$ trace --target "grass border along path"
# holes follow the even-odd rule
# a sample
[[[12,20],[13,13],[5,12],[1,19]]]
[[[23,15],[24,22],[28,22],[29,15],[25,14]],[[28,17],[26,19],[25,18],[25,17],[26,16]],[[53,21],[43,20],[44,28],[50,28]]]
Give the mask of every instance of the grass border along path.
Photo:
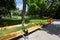
[[[21,36],[25,34],[21,29],[20,31],[17,31],[9,34],[3,35],[5,36],[0,37],[0,40],[9,40],[16,37]],[[34,26],[30,28],[28,28],[28,33],[29,33],[37,29],[41,28],[43,27],[39,25],[35,25],[37,26]]]
[[[22,30],[15,32],[5,35],[1,37],[0,36],[0,40],[9,40],[19,36],[21,36],[25,34]],[[44,26],[36,25],[35,26],[28,28],[28,33],[33,32],[33,31],[43,27]]]
[[[17,27],[11,29],[8,29],[0,30],[0,37],[5,35],[8,34],[13,33],[11,32],[16,32],[22,30],[23,27],[21,26]],[[29,28],[35,26],[37,24],[31,23],[30,23],[26,26],[25,24],[25,28]]]
[[[22,26],[23,25],[19,24],[17,25],[9,26],[1,27],[0,30],[10,29],[15,28]]]
[[[0,32],[0,36],[7,34],[14,32],[21,30],[23,29],[18,25],[20,27],[14,27],[14,26],[1,28]],[[28,24],[27,28],[37,25],[40,25],[41,23],[45,24],[43,23],[46,22],[46,18],[45,20],[40,19],[42,20],[36,19],[37,20],[34,19],[32,20],[30,20],[31,24],[30,23],[28,23],[29,25]],[[31,23],[35,23],[36,24],[33,24]],[[34,22],[34,21],[35,21],[36,22]],[[41,21],[43,22],[40,22]],[[15,26],[16,26],[16,25],[15,24]]]
[[[15,37],[17,37],[23,35],[25,33],[21,30],[16,32],[15,32],[5,35],[1,37],[0,36],[0,40],[9,40]]]
[[[20,31],[14,32],[1,37],[0,36],[0,40],[9,40],[16,37],[21,36],[25,34],[21,29]],[[30,28],[28,28],[28,33],[29,33],[37,29],[43,27],[38,25],[36,26],[34,26]]]
[[[11,33],[9,33],[5,35],[0,37],[0,40],[5,40],[6,38],[6,40],[17,37],[21,35],[26,34],[21,30],[19,29],[21,28],[17,28],[20,30],[15,29],[17,30],[13,31],[12,29]],[[29,33],[37,29],[43,27],[38,25],[37,26],[35,25],[31,26],[33,25],[29,25],[32,27],[28,27],[28,31]],[[48,22],[47,21],[47,23],[48,23]],[[3,31],[2,30],[2,32],[3,32]]]

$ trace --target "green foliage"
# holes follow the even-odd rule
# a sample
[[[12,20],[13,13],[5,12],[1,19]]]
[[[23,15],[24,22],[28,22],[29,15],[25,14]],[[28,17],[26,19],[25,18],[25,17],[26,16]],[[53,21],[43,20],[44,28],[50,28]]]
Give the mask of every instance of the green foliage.
[[[57,10],[60,10],[59,6],[60,8],[60,0],[52,0],[52,2],[49,8],[49,11],[51,15],[51,17],[59,18],[60,16],[59,17],[60,11]]]
[[[22,11],[23,10],[16,9],[12,11],[13,16],[20,16]]]
[[[0,15],[4,14],[3,15],[10,13],[10,9],[11,10],[17,9],[16,8],[15,0],[0,0]]]
[[[13,32],[16,32],[23,29],[20,27],[16,27],[18,28],[8,29],[0,30],[0,36],[4,36],[5,34],[9,34]]]
[[[43,16],[44,13],[46,9],[46,2],[47,4],[46,0],[27,0],[27,4],[29,8],[28,11],[28,15],[36,15]]]
[[[11,8],[11,9],[15,9],[15,0],[0,0],[0,7],[5,7],[9,9]],[[13,7],[14,8],[12,8],[12,7]]]
[[[56,17],[56,15],[58,19],[60,16],[59,17],[60,13],[60,10],[59,12],[60,8],[60,0],[27,0],[27,4],[29,8],[28,11],[28,15],[33,15],[31,16],[37,15],[39,15],[41,17],[45,16],[50,17]],[[36,17],[37,16],[35,16],[35,17]]]
[[[22,22],[21,17],[22,16],[12,16],[12,18],[8,17],[3,17],[2,19],[4,20],[0,20],[0,27],[2,27],[14,25],[21,24],[21,20]],[[25,16],[25,23],[33,23],[37,22],[37,23],[41,21],[44,21],[41,23],[46,22],[47,19],[43,18],[33,18],[29,16]]]

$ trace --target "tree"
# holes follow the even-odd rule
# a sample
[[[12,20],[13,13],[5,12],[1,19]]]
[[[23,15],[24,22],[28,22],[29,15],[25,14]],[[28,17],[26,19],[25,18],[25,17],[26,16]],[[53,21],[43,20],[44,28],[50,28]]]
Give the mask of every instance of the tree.
[[[27,0],[27,4],[29,8],[28,10],[28,14],[31,15],[40,15],[38,16],[42,17],[45,11],[46,7],[46,2],[45,1],[47,0]]]
[[[26,0],[23,0],[23,5],[22,16],[22,25],[23,27],[25,22],[25,18],[26,6]]]
[[[17,16],[21,16],[21,14],[22,10],[19,10],[18,8],[14,10],[13,11],[13,15]]]
[[[36,11],[40,8],[37,6],[37,3],[39,3],[38,0],[27,0],[27,4],[29,8],[28,9],[28,14],[31,15],[36,15]],[[39,5],[40,4],[38,4],[38,5]]]
[[[48,9],[50,13],[50,17],[57,17],[58,19],[60,12],[60,11],[57,10],[60,10],[59,8],[60,6],[60,0],[52,0],[51,4]]]
[[[60,0],[55,0],[55,6],[56,4],[55,8],[56,10],[54,18],[55,16],[55,18],[59,18],[60,20],[60,10],[59,12],[60,8]]]
[[[12,15],[10,13],[12,9],[13,11],[16,7],[15,0],[0,0],[0,17],[1,19],[1,15],[9,14]]]

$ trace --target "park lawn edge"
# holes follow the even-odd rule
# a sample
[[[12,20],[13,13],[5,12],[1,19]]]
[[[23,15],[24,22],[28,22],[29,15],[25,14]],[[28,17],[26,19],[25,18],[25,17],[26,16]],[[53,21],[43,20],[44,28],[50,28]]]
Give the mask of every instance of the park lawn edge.
[[[25,33],[21,30],[20,31],[23,33],[21,35],[19,31],[13,32],[13,33],[8,34],[1,37],[0,37],[0,40],[2,39],[3,40],[3,39],[5,40],[6,39],[6,40],[9,39],[9,40],[13,38],[24,35]],[[28,33],[29,33],[39,28],[42,28],[43,26],[40,25],[37,25],[30,28],[28,28]],[[15,35],[15,37],[10,37],[10,38],[8,38],[8,36],[12,36],[12,35]],[[14,34],[18,34],[18,36]],[[46,24],[47,25],[47,24]],[[19,33],[18,33],[19,32]],[[7,38],[6,38],[7,37]],[[5,39],[4,38],[5,38]]]
[[[48,24],[52,22],[45,22],[45,26],[46,25]],[[14,32],[16,32],[15,30]],[[30,28],[30,27],[29,26],[29,28]],[[19,30],[18,29],[18,31],[19,31]],[[11,33],[12,33],[12,32],[11,31]],[[9,34],[10,34],[10,33],[9,32]]]
[[[8,34],[4,35],[5,36],[0,37],[0,40],[9,40],[19,36],[21,36],[25,34],[22,30]],[[30,28],[28,28],[28,33],[29,33],[41,27],[38,25],[36,26],[34,26]]]
[[[0,34],[0,36],[6,35],[5,34],[9,34],[13,32],[16,32],[16,31],[22,30],[22,26],[21,27],[14,28],[13,31],[10,31],[11,29],[2,30],[1,32],[3,31],[3,33],[5,33],[5,34]],[[27,29],[37,25],[30,26],[28,27],[28,26],[26,27]],[[44,25],[46,25],[50,23],[48,21],[47,24]],[[8,31],[8,33],[6,33]],[[40,26],[41,26],[41,25]],[[9,30],[9,31],[8,30]]]

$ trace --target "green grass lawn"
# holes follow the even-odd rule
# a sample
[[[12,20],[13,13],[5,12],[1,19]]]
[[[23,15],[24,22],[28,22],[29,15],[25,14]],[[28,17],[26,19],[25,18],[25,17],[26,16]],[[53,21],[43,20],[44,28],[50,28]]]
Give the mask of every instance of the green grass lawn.
[[[24,17],[26,18],[25,21],[28,25],[24,28],[29,28],[36,25],[40,25],[48,21],[46,20],[48,19],[42,18],[33,18],[26,16],[28,17]],[[21,17],[12,17],[14,18],[4,17],[6,18],[2,18],[4,19],[0,21],[2,24],[2,26],[12,25],[16,25],[21,23]],[[2,36],[6,34],[7,34],[21,30],[22,30],[23,27],[17,27],[17,28],[6,30],[8,29],[2,30],[0,30],[0,36]],[[34,23],[36,24],[31,24]],[[3,25],[3,23],[4,23],[4,24]],[[1,24],[0,23],[0,25],[1,25]]]
[[[12,18],[8,17],[3,17],[2,21],[1,19],[0,22],[0,27],[8,26],[13,25],[21,24],[22,20],[21,21],[21,16],[13,16]],[[38,22],[42,21],[46,21],[46,19],[42,18],[33,18],[26,16],[25,19],[26,24],[27,23]]]
[[[8,26],[13,25],[21,24],[22,20],[21,21],[21,16],[13,16],[12,18],[8,17],[3,17],[2,21],[1,19],[0,22],[0,27]],[[27,21],[28,18],[26,15],[25,19],[26,17],[27,19],[26,18],[26,23],[28,23],[28,19]]]
[[[44,22],[48,20],[45,19],[32,19],[28,21],[32,23],[33,22]]]
[[[10,29],[6,30],[8,29],[2,30],[0,30],[0,36],[2,36],[6,34],[8,34],[14,32],[21,30],[23,29],[20,27],[19,27],[12,29]]]
[[[19,27],[11,29],[0,30],[0,36],[2,36],[6,34],[10,34],[10,33],[18,31],[23,30],[23,29],[22,25],[21,27]],[[30,24],[31,26],[26,26],[23,28],[30,28],[32,26],[32,24]]]
[[[10,33],[18,31],[23,30],[27,28],[27,29],[36,25],[40,25],[39,21],[37,19],[36,21],[33,25],[32,21],[33,23],[35,20],[33,21],[34,20],[30,20],[30,24],[29,22],[28,25],[23,27],[23,26],[18,27],[16,28],[10,29],[0,30],[0,36],[2,36],[6,34],[10,34]],[[46,22],[46,20],[43,20],[43,22]]]

